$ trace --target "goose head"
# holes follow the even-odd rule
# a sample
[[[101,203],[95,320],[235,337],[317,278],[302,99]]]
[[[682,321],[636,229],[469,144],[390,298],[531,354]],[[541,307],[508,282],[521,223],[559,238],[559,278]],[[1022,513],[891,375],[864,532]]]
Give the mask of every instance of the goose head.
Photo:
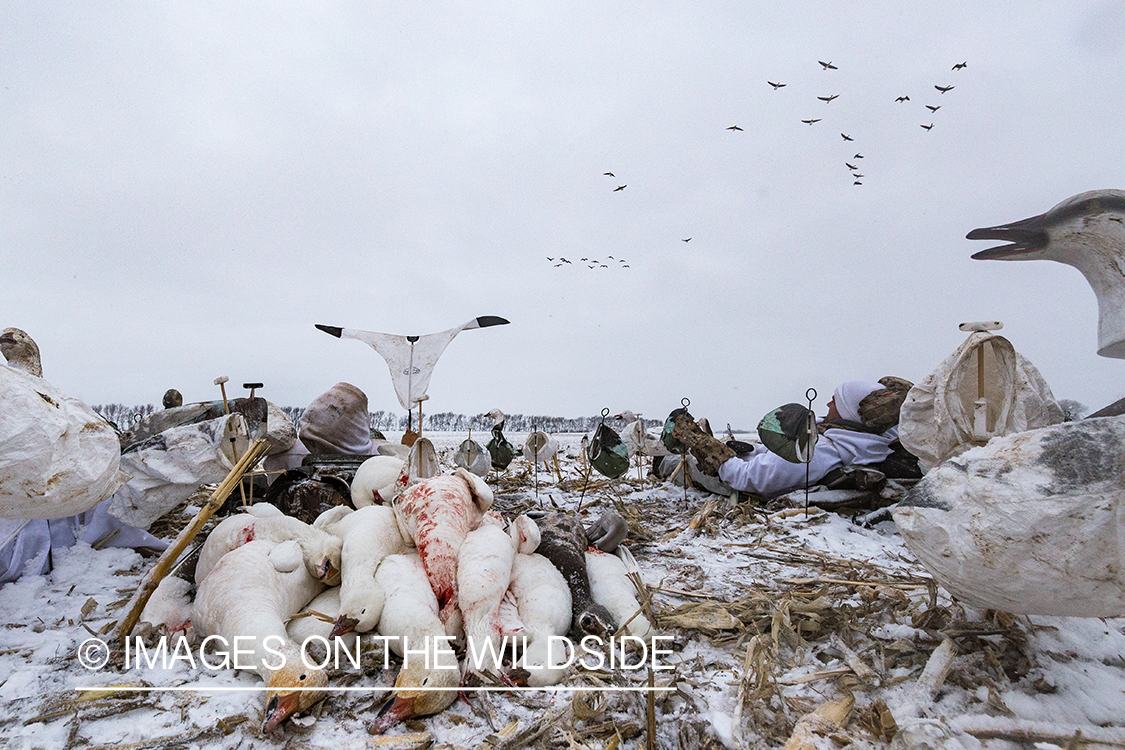
[[[323,533],[314,536],[312,540],[302,546],[305,566],[308,573],[328,586],[339,585],[341,578],[341,560],[342,540],[333,534]]]
[[[971,258],[986,260],[1051,260],[1073,266],[1082,272],[1097,296],[1099,308],[1098,355],[1125,359],[1125,190],[1096,190],[1082,193],[1067,199],[1045,213],[1008,224],[975,229],[968,233],[967,239],[1003,240],[1009,243],[976,253]]]
[[[579,640],[587,635],[596,637],[600,639],[605,639],[616,632],[617,628],[613,616],[603,605],[590,601],[577,616],[573,629],[575,637]]]
[[[384,590],[372,579],[364,581],[359,585],[341,592],[340,613],[330,634],[331,638],[351,632],[367,633],[375,629],[380,619],[385,599]]]
[[[37,344],[26,332],[18,328],[10,327],[0,332],[0,350],[9,366],[37,377],[42,377],[40,354]]]
[[[267,702],[262,727],[262,733],[271,732],[283,721],[290,716],[307,710],[326,695],[325,689],[328,684],[327,674],[323,670],[310,668],[303,664],[299,654],[294,653],[292,658],[287,658],[282,666],[278,669],[270,671],[267,682],[268,688],[266,695]]]
[[[370,734],[381,734],[398,722],[439,713],[452,704],[458,695],[456,688],[460,683],[460,672],[456,665],[456,658],[453,651],[436,653],[436,663],[427,669],[422,658],[407,659],[397,677],[393,693],[382,705],[368,730]]]

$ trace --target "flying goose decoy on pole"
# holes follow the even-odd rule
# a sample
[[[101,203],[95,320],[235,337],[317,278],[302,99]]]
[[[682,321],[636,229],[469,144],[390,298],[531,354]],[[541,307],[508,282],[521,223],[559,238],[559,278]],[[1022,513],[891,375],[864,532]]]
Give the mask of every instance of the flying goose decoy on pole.
[[[397,335],[315,324],[316,328],[339,338],[357,339],[371,346],[386,360],[398,400],[409,415],[414,405],[424,400],[434,366],[450,342],[462,331],[508,324],[509,320],[496,316],[479,316],[459,326],[440,332],[422,335]]]
[[[1099,310],[1098,355],[1125,359],[1125,190],[1096,190],[1081,193],[1065,200],[1043,214],[1008,224],[976,229],[968,233],[967,238],[1000,240],[1012,243],[977,252],[971,258],[985,260],[1052,260],[1073,266],[1082,272],[1096,294]]]

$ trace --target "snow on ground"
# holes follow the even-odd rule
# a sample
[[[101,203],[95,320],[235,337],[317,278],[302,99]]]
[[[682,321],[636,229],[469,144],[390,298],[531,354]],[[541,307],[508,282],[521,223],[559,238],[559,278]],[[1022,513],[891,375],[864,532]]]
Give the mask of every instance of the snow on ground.
[[[856,706],[833,740],[858,746],[887,746],[886,705],[900,721],[917,709],[927,718],[947,722],[969,715],[1108,727],[1125,727],[1125,620],[1028,617],[966,610],[935,585],[905,547],[890,521],[868,530],[835,513],[781,517],[693,490],[638,480],[637,468],[613,483],[594,474],[584,492],[577,435],[560,436],[563,480],[518,458],[502,477],[490,477],[499,510],[510,516],[531,508],[579,509],[589,523],[606,508],[615,508],[630,520],[629,544],[651,591],[659,633],[673,637],[667,671],[657,673],[657,683],[677,688],[655,696],[657,748],[780,747],[801,716],[829,700],[851,693]],[[348,748],[370,744],[365,728],[394,677],[374,654],[360,669],[334,672],[333,685],[364,689],[332,694],[315,709],[307,727],[287,722],[277,734],[260,738],[263,693],[219,688],[258,688],[262,682],[248,673],[194,669],[182,662],[172,668],[88,671],[76,659],[80,643],[112,627],[151,561],[130,550],[100,550],[82,544],[57,555],[52,573],[28,578],[0,587],[0,745],[17,748],[180,747],[237,748],[255,747]],[[471,695],[440,715],[397,726],[391,733],[429,730],[437,748],[475,748],[513,719],[522,729],[575,702],[578,717],[568,713],[535,743],[554,748],[577,746],[604,748],[617,732],[625,749],[645,746],[645,694],[636,692],[603,692],[604,706],[566,689]],[[932,705],[920,705],[912,690],[931,653],[945,637],[958,647],[952,670]],[[641,685],[645,673],[571,674],[566,685]],[[170,691],[89,696],[79,689],[125,683],[174,688]],[[429,433],[447,466],[464,433]],[[871,684],[860,681],[849,664],[848,646],[877,675]],[[974,747],[978,741],[959,734],[961,744]],[[524,435],[508,436],[518,448]]]

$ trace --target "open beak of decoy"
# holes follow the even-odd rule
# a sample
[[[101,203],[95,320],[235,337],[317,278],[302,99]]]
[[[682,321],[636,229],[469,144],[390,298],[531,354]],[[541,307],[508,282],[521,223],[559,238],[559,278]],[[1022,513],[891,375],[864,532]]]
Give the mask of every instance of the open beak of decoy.
[[[1046,248],[1049,242],[1049,236],[1044,228],[1045,213],[1024,220],[1004,225],[975,229],[967,234],[967,238],[973,240],[981,239],[1006,241],[1010,243],[978,252],[972,255],[973,259],[1029,260],[1042,258],[1041,254]]]
[[[271,732],[287,718],[295,713],[298,709],[300,693],[295,691],[285,694],[274,694],[269,698],[262,727],[263,734]]]
[[[415,697],[406,697],[394,694],[383,703],[374,721],[368,726],[368,733],[374,735],[381,734],[398,722],[414,716],[414,707]]]
[[[352,632],[358,623],[358,619],[348,617],[344,615],[340,615],[334,624],[333,629],[330,634],[330,638],[334,638]]]

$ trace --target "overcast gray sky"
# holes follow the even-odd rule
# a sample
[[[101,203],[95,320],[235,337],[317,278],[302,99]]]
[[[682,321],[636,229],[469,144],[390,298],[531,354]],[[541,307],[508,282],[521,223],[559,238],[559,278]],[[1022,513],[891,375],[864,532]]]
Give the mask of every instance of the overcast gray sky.
[[[817,387],[819,413],[839,380],[893,374],[919,381],[961,343],[960,321],[999,318],[1014,346],[1039,367],[1057,395],[1100,407],[1125,394],[1125,363],[1096,357],[1096,297],[1076,269],[1057,264],[971,261],[987,244],[964,239],[968,230],[1036,215],[1081,190],[1125,187],[1125,2],[907,3],[872,3],[371,3],[3,3],[0,7],[0,325],[24,328],[40,343],[47,380],[90,403],[156,403],[170,386],[192,401],[217,397],[216,376],[265,382],[263,395],[282,405],[303,406],[336,382],[349,381],[368,393],[371,408],[400,412],[383,359],[364,344],[325,335],[313,323],[405,334],[441,331],[479,315],[503,315],[512,325],[464,332],[450,345],[433,376],[426,411],[537,413],[572,416],[628,409],[661,419],[687,395],[694,414],[751,428],[765,411]],[[611,266],[588,269],[582,256]],[[574,261],[557,269],[548,257]]]

